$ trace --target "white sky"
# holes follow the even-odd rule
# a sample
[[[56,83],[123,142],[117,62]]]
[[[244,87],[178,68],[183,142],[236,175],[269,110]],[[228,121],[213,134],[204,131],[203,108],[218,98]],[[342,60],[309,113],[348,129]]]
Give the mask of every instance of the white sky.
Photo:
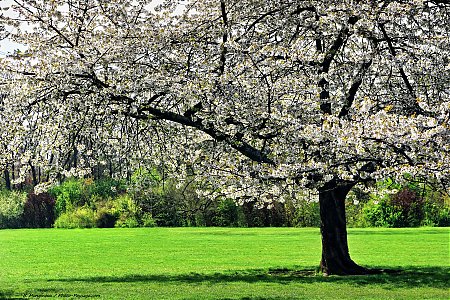
[[[26,47],[20,44],[15,43],[9,40],[10,39],[6,39],[1,41],[0,42],[0,57],[5,55],[9,52],[11,52],[17,49],[23,50],[27,48]],[[0,0],[0,9],[7,6],[9,6],[14,2],[11,0]],[[7,10],[4,14],[9,15]]]
[[[0,41],[0,57],[4,57],[7,53],[10,53],[17,49],[22,51],[26,50],[26,46],[14,42],[8,39],[3,39],[5,40]],[[4,7],[11,6],[9,5],[13,4],[13,0],[0,0],[0,9]],[[159,4],[164,0],[154,0],[152,1],[151,2],[150,7],[154,7]],[[6,10],[5,14],[8,15],[8,10],[7,12]],[[10,13],[9,13],[10,16],[12,14]]]

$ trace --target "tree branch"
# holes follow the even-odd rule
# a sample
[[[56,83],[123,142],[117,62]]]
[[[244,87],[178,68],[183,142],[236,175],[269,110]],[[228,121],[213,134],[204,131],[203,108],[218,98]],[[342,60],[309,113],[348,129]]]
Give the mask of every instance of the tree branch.
[[[393,57],[396,57],[397,55],[395,48],[393,45],[392,40],[388,35],[383,23],[382,25],[380,22],[379,26],[380,30],[381,30],[385,40],[387,42],[389,49],[390,52]],[[417,99],[413,88],[411,84],[402,67],[400,65],[399,67],[399,71],[402,78],[410,94],[413,98],[413,99]]]
[[[220,4],[221,4],[221,9],[223,24],[223,30],[221,50],[220,58],[219,75],[221,75],[224,73],[225,69],[226,60],[227,48],[225,44],[227,43],[228,37],[228,28],[227,30],[228,24],[228,19],[226,9],[225,2],[226,1],[222,0]]]
[[[190,117],[179,114],[169,111],[164,111],[154,107],[146,106],[138,110],[138,114],[134,114],[126,111],[124,114],[135,119],[148,120],[151,118],[146,112],[154,116],[154,118],[169,121],[197,129],[207,134],[218,141],[222,141],[245,156],[256,162],[265,163],[274,165],[276,163],[263,153],[246,142],[241,138],[226,134],[215,128],[213,124],[205,122],[204,120],[198,117],[194,120]],[[128,101],[133,99],[126,96],[116,95],[111,95],[111,100],[117,100]],[[117,114],[118,110],[111,113]]]
[[[346,38],[348,37],[349,33],[349,29],[346,23],[340,31],[332,46],[328,50],[322,63],[321,64],[321,68],[322,66],[321,72],[326,73],[328,72],[332,61],[333,61],[338,51],[344,44]],[[354,16],[353,16],[348,19],[348,24],[354,25],[359,19],[358,17]]]
[[[345,24],[339,32],[337,37],[334,41],[332,45],[328,50],[325,55],[324,59],[320,65],[321,67],[318,73],[328,73],[330,66],[336,55],[338,51],[344,44],[346,39],[349,35],[350,32],[347,24]],[[327,91],[328,81],[324,77],[318,82],[318,87],[321,89],[320,96],[321,103],[320,108],[324,114],[332,114],[332,109],[331,104],[328,100],[330,96],[328,89]],[[317,51],[322,52],[324,48],[320,39],[316,39],[316,45]],[[354,25],[360,18],[353,16],[348,19],[348,24]]]
[[[357,92],[359,88],[362,83],[363,78],[366,72],[372,64],[372,60],[370,60],[370,61],[362,63],[362,64],[354,82],[352,84],[346,97],[345,103],[340,112],[338,116],[341,118],[347,116],[351,107],[353,103]]]

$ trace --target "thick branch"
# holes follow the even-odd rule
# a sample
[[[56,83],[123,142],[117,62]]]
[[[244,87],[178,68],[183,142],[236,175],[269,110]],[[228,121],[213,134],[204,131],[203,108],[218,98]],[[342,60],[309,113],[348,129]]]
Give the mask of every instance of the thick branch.
[[[380,28],[387,43],[391,54],[395,58],[397,54],[394,46],[393,45],[392,40],[388,35],[386,30],[384,26],[384,24],[379,24],[379,28]],[[413,88],[411,84],[402,67],[400,65],[399,67],[399,71],[402,78],[409,92],[413,99],[417,99]]]
[[[109,86],[108,84],[102,81],[93,73],[87,74],[89,73],[84,73],[86,74],[69,74],[77,78],[90,79],[95,86],[101,89],[102,88],[108,88]]]
[[[346,97],[346,101],[339,114],[340,119],[341,118],[347,116],[351,107],[353,103],[357,92],[359,88],[362,83],[363,78],[366,72],[372,64],[372,60],[369,61],[362,64],[354,82],[352,84]]]
[[[222,75],[224,73],[225,69],[226,59],[227,49],[226,45],[228,38],[228,28],[227,30],[228,24],[228,19],[226,10],[225,1],[223,0],[221,2],[221,9],[223,24],[223,30],[221,50],[220,61],[220,65],[219,69],[220,73],[218,74]]]
[[[331,64],[340,48],[344,45],[345,41],[350,33],[349,29],[347,24],[343,26],[334,42],[325,55],[324,59],[320,65],[321,67],[318,73],[328,73]],[[332,114],[332,109],[331,104],[328,100],[330,96],[328,89],[328,81],[323,77],[318,83],[318,85],[321,90],[320,97],[321,103],[320,107],[323,113],[328,114]],[[317,51],[322,52],[323,50],[323,46],[320,39],[316,39],[316,45]],[[353,16],[348,19],[348,24],[354,25],[358,21],[358,17]]]
[[[147,120],[152,117],[146,114],[146,112],[154,116],[154,118],[169,121],[197,129],[207,134],[216,140],[224,142],[242,154],[254,161],[264,163],[275,164],[273,161],[260,151],[244,141],[240,138],[226,134],[215,128],[212,123],[205,123],[204,120],[198,117],[194,120],[190,117],[179,114],[169,111],[164,111],[154,107],[147,106],[141,108],[138,114],[133,114],[125,111],[125,115],[136,119]],[[130,97],[113,95],[111,97],[112,100],[118,100],[129,101]],[[118,113],[117,111],[113,111],[113,113]]]
[[[345,41],[349,34],[349,29],[347,25],[344,25],[342,29],[340,31],[332,46],[328,50],[322,63],[321,64],[321,68],[322,66],[321,72],[326,73],[328,72],[331,64],[339,49],[344,45]],[[349,18],[348,23],[352,25],[353,25],[358,21],[358,17],[353,16]]]

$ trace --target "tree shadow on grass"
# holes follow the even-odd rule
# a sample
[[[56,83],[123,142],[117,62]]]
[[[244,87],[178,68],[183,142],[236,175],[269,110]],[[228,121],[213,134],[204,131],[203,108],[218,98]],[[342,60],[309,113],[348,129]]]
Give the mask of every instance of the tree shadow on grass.
[[[18,293],[12,290],[8,290],[0,291],[0,300],[23,300],[32,299],[51,298],[53,297],[60,298],[73,296],[69,294],[64,294],[62,289],[52,288],[38,288],[32,290],[21,292],[23,293]]]
[[[304,269],[290,269],[286,268],[268,269],[253,269],[210,274],[193,273],[168,275],[138,275],[140,274],[121,276],[105,276],[74,278],[65,278],[50,280],[52,281],[75,282],[108,283],[149,282],[165,282],[195,284],[200,284],[204,283],[215,284],[234,282],[259,283],[259,282],[283,284],[298,283],[310,284],[323,282],[361,286],[374,284],[383,286],[386,288],[400,288],[429,287],[441,289],[446,289],[450,288],[450,267],[405,267],[394,270],[385,270],[381,274],[373,275],[345,276],[328,276],[326,277],[316,273],[315,269],[312,267]]]
[[[29,299],[27,298],[15,295],[14,294],[13,292],[0,291],[0,300],[20,300],[18,299],[23,300]]]

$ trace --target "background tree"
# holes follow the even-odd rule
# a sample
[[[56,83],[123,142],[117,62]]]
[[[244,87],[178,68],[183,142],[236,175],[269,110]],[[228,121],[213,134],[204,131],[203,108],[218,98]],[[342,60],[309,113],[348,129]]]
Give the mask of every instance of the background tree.
[[[390,176],[399,177],[405,173],[415,176],[434,176],[447,190],[449,177],[449,126],[450,108],[449,93],[450,5],[445,1],[297,1],[221,0],[187,1],[181,6],[175,1],[166,1],[154,11],[146,1],[61,0],[49,1],[31,1],[15,0],[12,8],[33,27],[26,32],[18,29],[13,39],[29,46],[28,58],[3,60],[1,72],[14,74],[14,80],[5,80],[3,87],[9,89],[12,100],[7,103],[12,116],[21,116],[31,123],[39,124],[38,158],[53,153],[56,172],[62,172],[65,158],[60,152],[77,150],[77,164],[71,166],[69,173],[83,175],[101,153],[108,151],[123,162],[126,169],[151,162],[182,178],[194,175],[200,180],[209,179],[212,199],[222,193],[241,202],[258,200],[261,205],[308,188],[319,193],[322,241],[321,269],[328,274],[363,274],[370,271],[353,262],[349,256],[345,220],[345,197],[354,185]],[[9,20],[20,29],[20,21]]]

